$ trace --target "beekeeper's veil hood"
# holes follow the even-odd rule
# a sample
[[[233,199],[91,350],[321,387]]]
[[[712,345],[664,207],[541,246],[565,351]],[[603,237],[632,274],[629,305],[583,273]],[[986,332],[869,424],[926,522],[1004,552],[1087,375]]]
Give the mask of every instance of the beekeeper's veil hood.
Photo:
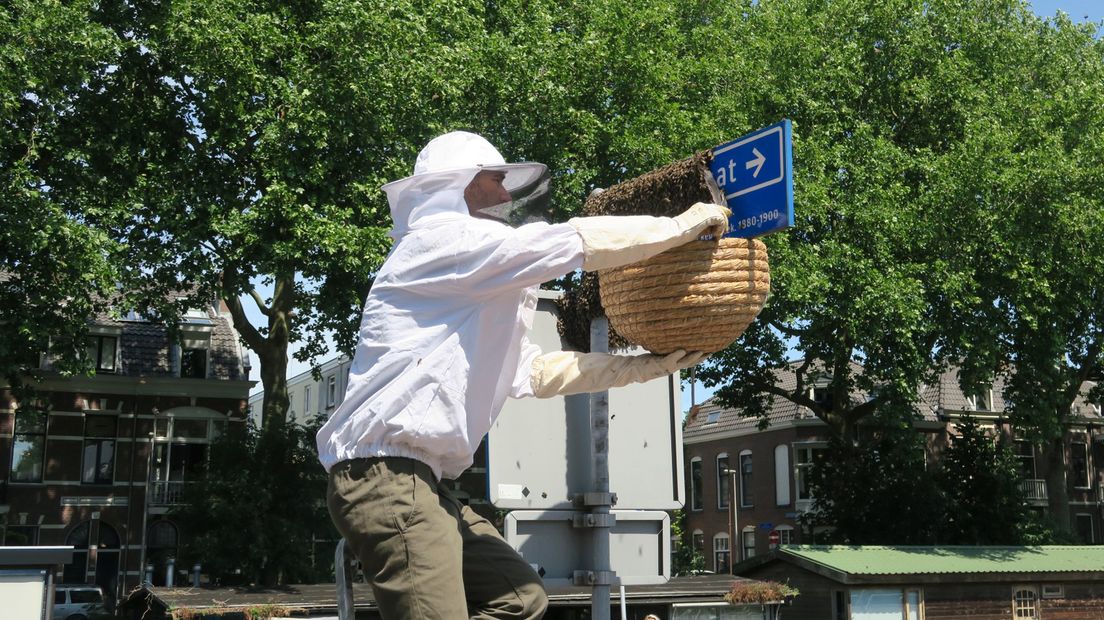
[[[482,209],[481,212],[512,225],[540,219],[548,204],[548,177],[546,165],[538,163],[507,163],[497,149],[481,136],[468,132],[454,131],[433,139],[419,153],[411,176],[384,185],[382,189],[387,195],[394,225],[391,235],[396,239],[404,235],[417,220],[430,215],[444,212],[469,213],[463,197],[463,190],[481,170],[505,172],[503,186],[511,195],[511,202]]]

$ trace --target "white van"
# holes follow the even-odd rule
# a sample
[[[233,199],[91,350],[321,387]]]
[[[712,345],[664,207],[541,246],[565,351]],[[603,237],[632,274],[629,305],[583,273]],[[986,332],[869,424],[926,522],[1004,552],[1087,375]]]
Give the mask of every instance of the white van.
[[[99,586],[86,584],[60,584],[55,586],[55,600],[53,610],[53,620],[91,620],[108,617],[109,615],[105,606],[103,592]]]

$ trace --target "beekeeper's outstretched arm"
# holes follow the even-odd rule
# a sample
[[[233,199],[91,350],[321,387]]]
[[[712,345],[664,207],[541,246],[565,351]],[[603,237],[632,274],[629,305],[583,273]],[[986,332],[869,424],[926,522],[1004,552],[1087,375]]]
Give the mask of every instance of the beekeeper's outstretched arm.
[[[679,351],[663,356],[646,354],[638,355],[617,355],[602,353],[585,353],[570,351],[559,351],[542,354],[536,357],[531,366],[530,381],[533,395],[538,398],[548,398],[554,396],[603,391],[610,388],[643,382],[669,375],[682,369],[695,365],[706,358],[708,353]]]
[[[728,230],[728,221],[731,211],[723,206],[706,203],[697,203],[676,217],[628,216],[598,216],[574,218],[568,221],[582,238],[584,253],[583,270],[594,271],[622,266],[643,260],[708,234],[719,237]]]

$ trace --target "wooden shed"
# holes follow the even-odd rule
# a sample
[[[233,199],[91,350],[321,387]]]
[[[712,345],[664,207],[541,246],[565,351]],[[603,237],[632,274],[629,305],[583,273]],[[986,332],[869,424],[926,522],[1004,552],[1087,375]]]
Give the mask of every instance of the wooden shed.
[[[800,594],[785,612],[786,620],[1002,620],[1006,619],[1079,620],[1104,619],[1104,546],[945,546],[784,546],[768,554],[751,558],[734,567],[736,574],[753,579],[779,581],[800,589]]]

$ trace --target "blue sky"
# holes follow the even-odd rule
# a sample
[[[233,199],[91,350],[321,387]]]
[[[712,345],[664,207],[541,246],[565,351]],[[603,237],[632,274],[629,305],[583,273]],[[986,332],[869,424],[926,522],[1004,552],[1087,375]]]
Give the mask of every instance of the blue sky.
[[[1067,13],[1074,22],[1087,22],[1097,24],[1099,33],[1104,34],[1104,28],[1098,27],[1104,19],[1104,0],[1031,0],[1030,3],[1035,13],[1043,17],[1053,17],[1059,10]],[[246,296],[242,302],[255,326],[264,324],[264,317],[255,310],[255,304]],[[290,377],[310,369],[309,365],[289,359],[288,376]],[[695,392],[697,402],[701,402],[713,393],[699,384]],[[693,404],[690,399],[690,391],[688,386],[684,386],[682,401],[683,412]],[[253,366],[253,376],[259,378],[259,362],[254,354],[250,353]],[[262,295],[271,295],[271,286],[266,290],[261,290]],[[261,391],[259,380],[252,392]],[[297,348],[293,343],[292,350]]]
[[[1059,10],[1069,14],[1072,20],[1076,22],[1082,22],[1086,21],[1098,24],[1104,19],[1104,0],[1031,0],[1030,3],[1036,14],[1045,17],[1054,16]]]

